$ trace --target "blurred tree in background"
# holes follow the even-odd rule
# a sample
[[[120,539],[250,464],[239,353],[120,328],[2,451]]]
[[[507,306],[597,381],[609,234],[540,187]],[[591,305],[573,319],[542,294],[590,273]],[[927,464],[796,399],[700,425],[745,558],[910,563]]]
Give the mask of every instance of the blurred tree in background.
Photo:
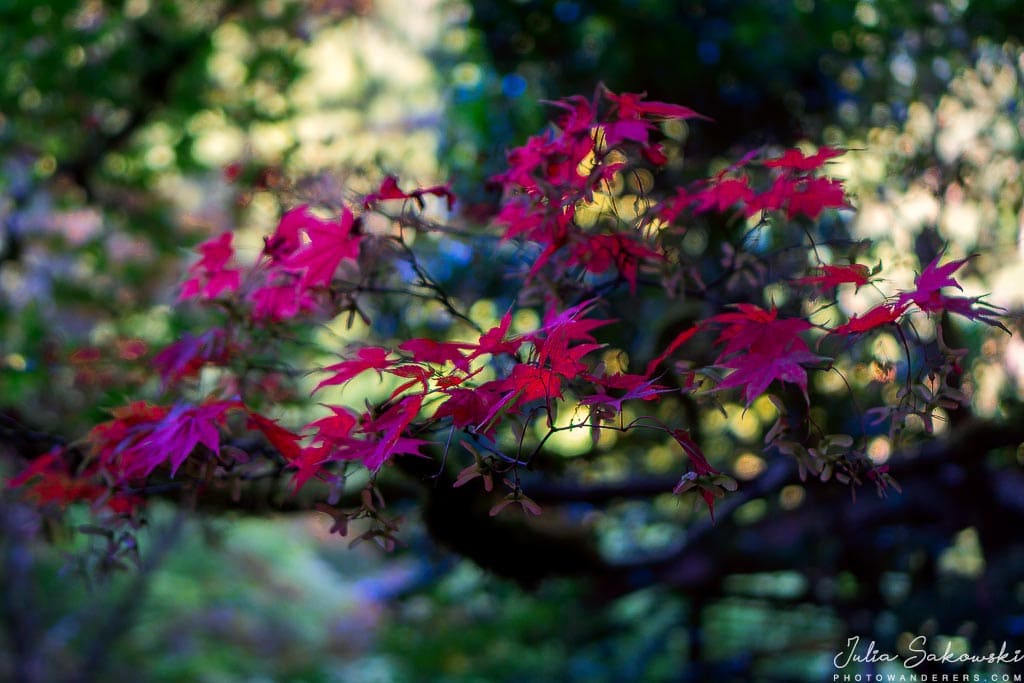
[[[674,131],[679,156],[658,182],[725,167],[728,153],[762,144],[770,151],[802,139],[855,150],[835,165],[860,211],[823,220],[834,235],[871,240],[864,259],[884,263],[886,276],[906,283],[944,247],[950,259],[977,253],[964,289],[1020,310],[1024,73],[1016,2],[453,2],[130,2],[17,3],[0,8],[0,164],[0,433],[12,453],[42,452],[55,435],[72,439],[149,382],[151,351],[205,324],[170,308],[185,248],[237,225],[240,248],[258,254],[261,238],[287,205],[369,192],[390,171],[429,185],[450,175],[478,218],[491,214],[498,194],[484,181],[501,167],[505,149],[541,127],[550,114],[540,102],[606,85],[692,106],[717,122]],[[538,525],[471,526],[418,487],[390,489],[390,505],[411,518],[393,558],[339,543],[322,517],[234,521],[158,508],[137,540],[100,530],[74,537],[3,495],[4,676],[26,680],[472,680],[831,680],[834,655],[850,635],[898,653],[910,634],[925,634],[934,648],[981,653],[1024,639],[1024,548],[1014,530],[1024,514],[1020,445],[1024,349],[1018,336],[943,321],[946,342],[972,350],[963,387],[969,404],[935,422],[938,437],[912,453],[897,452],[882,433],[868,447],[873,461],[889,464],[904,493],[876,500],[872,491],[802,484],[791,464],[762,457],[760,445],[773,417],[763,404],[745,412],[737,402],[696,416],[712,464],[742,481],[740,492],[718,504],[716,526],[669,494],[680,466],[663,443],[639,439],[588,452],[570,439],[551,443],[576,488],[538,483],[530,494],[550,511]],[[512,301],[489,255],[438,254],[432,262],[442,283],[496,321]],[[902,359],[901,339],[883,333],[843,371],[860,387],[886,375]],[[845,387],[823,378],[814,385],[813,419],[826,433],[851,432]],[[669,319],[638,305],[631,313],[648,337],[616,341],[637,358],[678,332],[690,311]],[[436,318],[398,308],[380,311],[379,325],[406,333],[436,329]],[[693,233],[708,255],[723,245],[713,224]],[[478,568],[460,554],[531,587],[527,592]],[[840,303],[860,311],[872,295],[861,291]],[[107,576],[112,565],[138,561],[129,573]],[[283,495],[255,514],[289,504]],[[763,302],[784,304],[771,289]]]

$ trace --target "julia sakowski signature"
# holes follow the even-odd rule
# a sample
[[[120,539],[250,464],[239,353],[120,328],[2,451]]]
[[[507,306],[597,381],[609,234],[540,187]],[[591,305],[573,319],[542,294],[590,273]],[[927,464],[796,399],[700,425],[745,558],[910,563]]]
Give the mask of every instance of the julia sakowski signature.
[[[869,642],[863,653],[857,651],[860,641],[860,636],[854,636],[847,639],[845,649],[837,653],[833,661],[836,668],[842,669],[853,663],[874,663],[901,662],[905,668],[914,668],[925,662],[946,663],[965,663],[1010,664],[1024,661],[1024,652],[1020,649],[1009,650],[1005,641],[1001,643],[999,651],[980,655],[953,652],[951,642],[947,641],[945,649],[940,655],[927,650],[927,637],[922,635],[912,639],[907,647],[909,655],[904,657],[878,650],[874,640]]]

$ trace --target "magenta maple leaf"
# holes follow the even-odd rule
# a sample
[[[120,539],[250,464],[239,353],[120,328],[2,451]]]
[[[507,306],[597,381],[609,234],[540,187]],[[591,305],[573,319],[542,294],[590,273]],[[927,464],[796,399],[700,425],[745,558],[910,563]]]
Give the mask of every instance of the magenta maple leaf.
[[[236,291],[240,285],[240,270],[226,268],[234,253],[231,245],[233,234],[229,232],[200,244],[197,248],[202,254],[201,259],[189,268],[190,277],[184,282],[179,297],[179,301],[200,296],[207,299],[212,299],[224,292]]]
[[[939,267],[938,263],[944,254],[939,254],[915,279],[915,290],[900,293],[897,299],[898,306],[906,307],[913,304],[925,312],[934,312],[947,311],[1009,331],[996,317],[1005,313],[1005,309],[981,301],[981,297],[965,297],[942,294],[942,289],[952,287],[962,291],[962,286],[951,276],[973,257],[951,261]]]
[[[991,326],[1000,328],[1008,334],[1012,333],[998,318],[1006,314],[1005,308],[983,302],[980,297],[945,296],[943,303],[944,310],[975,320],[982,322]]]
[[[412,355],[414,361],[426,363],[444,364],[450,362],[457,368],[464,371],[469,371],[469,360],[463,352],[474,349],[474,345],[469,343],[447,342],[440,342],[423,338],[416,338],[402,343],[398,348]]]
[[[794,339],[799,340],[797,334],[812,327],[809,322],[800,318],[777,318],[778,312],[776,308],[765,310],[753,304],[741,303],[733,305],[736,311],[719,314],[708,319],[707,323],[715,323],[724,325],[716,343],[726,342],[726,347],[719,356],[719,361],[738,352],[759,349],[770,355],[774,351],[789,347]]]
[[[424,440],[405,437],[403,433],[418,413],[422,405],[423,395],[415,394],[404,398],[390,407],[377,417],[363,424],[359,430],[371,436],[368,441],[352,449],[345,455],[345,459],[359,459],[369,470],[376,471],[389,459],[395,455],[406,454],[422,455],[418,449],[430,443]]]
[[[502,395],[494,389],[494,384],[490,386],[485,385],[474,389],[455,387],[445,389],[444,393],[448,395],[448,399],[438,407],[433,416],[434,420],[439,420],[450,417],[454,426],[458,428],[464,428],[484,424],[494,408],[501,401]],[[493,434],[493,429],[483,432],[487,434]]]
[[[684,106],[657,101],[644,101],[645,93],[623,93],[619,96],[605,88],[605,94],[608,99],[616,103],[619,117],[623,119],[631,119],[638,118],[644,115],[670,119],[686,119],[697,118],[711,121],[712,119]]]
[[[841,284],[855,284],[857,288],[869,283],[870,271],[868,267],[861,264],[831,265],[825,264],[818,267],[815,274],[794,280],[795,285],[814,285],[823,290],[830,290]]]
[[[822,358],[806,350],[796,348],[772,355],[761,352],[752,352],[738,355],[722,363],[722,367],[734,369],[715,389],[722,390],[734,387],[744,387],[745,404],[749,407],[757,397],[764,393],[773,381],[778,380],[799,386],[807,400],[807,374],[801,363],[821,362]]]
[[[594,341],[594,337],[590,334],[591,330],[611,324],[615,320],[605,319],[591,319],[583,317],[597,304],[597,299],[592,298],[561,311],[553,306],[549,307],[545,313],[543,324],[540,328],[526,335],[528,339],[534,341],[543,334],[549,335],[559,330],[563,331],[568,340],[575,340]]]
[[[556,123],[561,130],[569,134],[589,133],[594,123],[594,113],[591,104],[584,96],[574,95],[558,101],[544,101],[565,111],[556,117]]]
[[[804,172],[815,170],[820,168],[829,160],[845,153],[845,151],[827,147],[822,147],[815,153],[806,157],[800,149],[787,149],[781,157],[765,161],[764,166]]]
[[[906,309],[907,304],[889,303],[882,303],[861,316],[854,315],[848,322],[832,330],[831,334],[860,334],[884,325],[896,322]]]
[[[326,443],[318,443],[302,448],[295,458],[290,460],[289,466],[296,469],[293,475],[293,495],[299,491],[309,480],[315,476],[322,477],[322,466],[331,460],[334,453],[334,446]]]
[[[307,212],[302,228],[309,239],[309,243],[301,247],[288,258],[286,265],[303,271],[302,283],[304,287],[329,286],[335,272],[342,261],[358,259],[360,238],[355,231],[356,224],[355,217],[346,206],[337,220],[323,220]]]
[[[807,375],[801,364],[822,361],[821,357],[811,353],[799,333],[812,327],[808,321],[798,318],[778,318],[775,307],[768,311],[751,304],[737,304],[737,312],[724,313],[713,317],[707,322],[725,325],[715,344],[726,344],[714,364],[734,371],[716,387],[720,389],[743,387],[747,407],[775,380],[797,384],[807,397]]]
[[[939,254],[932,262],[928,264],[914,280],[915,290],[907,292],[902,292],[899,296],[898,300],[901,305],[915,304],[923,311],[929,312],[943,310],[946,297],[941,294],[942,288],[953,287],[962,291],[962,286],[951,275],[961,268],[971,257],[952,261],[941,266],[937,264],[944,254]]]
[[[217,456],[220,452],[220,434],[219,427],[223,422],[226,411],[239,405],[237,401],[217,401],[197,406],[175,405],[170,411],[140,443],[132,449],[131,465],[128,469],[144,477],[167,459],[170,463],[172,476],[198,445],[204,445]]]
[[[212,328],[198,337],[186,332],[182,338],[161,350],[152,360],[152,364],[157,370],[165,387],[184,378],[195,376],[206,362],[218,363],[227,359],[226,334],[223,328]]]
[[[288,211],[282,216],[274,233],[265,239],[264,253],[270,257],[273,262],[283,262],[298,250],[302,243],[300,233],[303,228],[311,222],[318,220],[305,204]]]
[[[749,184],[749,179],[745,176],[732,178],[719,177],[703,189],[693,194],[694,212],[701,213],[712,210],[722,213],[737,204],[744,206],[748,205],[756,197]]]
[[[398,185],[398,181],[395,176],[389,175],[382,182],[377,192],[372,193],[366,196],[363,203],[364,208],[369,208],[378,201],[394,199],[414,199],[422,210],[425,205],[423,195],[432,195],[445,198],[449,212],[454,207],[455,197],[448,184],[417,189],[407,193],[401,190]]]
[[[788,196],[787,211],[787,217],[791,219],[800,214],[804,214],[813,220],[818,218],[824,209],[831,208],[850,208],[840,181],[828,178],[806,178],[798,181],[794,184],[792,193]]]
[[[660,394],[671,391],[671,389],[657,384],[655,379],[648,379],[642,375],[619,373],[600,378],[592,377],[588,378],[596,383],[603,386],[605,392],[593,394],[584,398],[579,402],[583,405],[603,404],[611,407],[617,412],[621,411],[622,403],[631,400],[642,400],[649,401],[656,400]],[[607,393],[609,390],[624,391],[620,396],[614,397]]]
[[[670,435],[679,443],[687,457],[693,467],[693,471],[686,473],[672,492],[678,494],[689,488],[693,479],[721,474],[718,470],[711,467],[699,446],[692,438],[688,430],[682,429],[670,430]],[[715,497],[711,490],[701,487],[700,492],[709,510],[712,520],[714,520],[714,503]]]
[[[323,380],[314,388],[313,393],[315,393],[325,386],[343,384],[364,371],[371,370],[382,371],[392,366],[396,361],[388,359],[389,351],[383,347],[362,347],[357,353],[356,358],[343,361],[339,363],[323,368],[325,372],[335,373],[330,377]]]
[[[278,322],[290,319],[302,313],[315,310],[318,302],[303,286],[299,275],[292,271],[276,269],[269,274],[268,283],[251,291],[246,298],[253,303],[252,317],[256,320]]]
[[[615,146],[626,140],[634,141],[646,146],[649,140],[649,133],[653,126],[649,121],[638,119],[626,119],[618,121],[610,122],[603,125],[605,143],[610,146]]]
[[[346,408],[337,406],[327,406],[333,414],[312,422],[306,426],[306,430],[316,430],[316,434],[313,438],[314,442],[336,443],[348,438],[358,422],[358,418],[353,412]]]
[[[502,354],[515,354],[523,344],[524,339],[520,338],[508,339],[508,334],[512,320],[512,313],[510,309],[504,315],[498,325],[481,334],[470,357],[472,359],[485,354],[497,355]]]

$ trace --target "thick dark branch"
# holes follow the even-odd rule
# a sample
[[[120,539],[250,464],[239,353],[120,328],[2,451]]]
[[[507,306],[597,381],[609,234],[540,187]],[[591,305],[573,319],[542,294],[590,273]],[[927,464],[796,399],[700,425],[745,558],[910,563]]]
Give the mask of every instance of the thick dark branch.
[[[640,475],[620,481],[592,484],[570,481],[553,480],[539,477],[531,478],[524,478],[524,488],[532,499],[539,503],[555,505],[573,503],[605,504],[618,499],[626,499],[649,498],[661,494],[670,493],[679,480],[679,475]]]
[[[1007,521],[1024,520],[1024,475],[1006,468],[991,467],[986,456],[996,449],[1014,447],[1024,440],[1024,421],[970,420],[945,437],[924,444],[916,452],[892,461],[890,472],[904,488],[881,499],[870,485],[854,490],[832,483],[811,482],[804,487],[805,501],[795,510],[776,509],[776,494],[787,485],[800,482],[794,462],[779,456],[761,475],[716,505],[716,523],[704,516],[686,529],[686,542],[664,557],[615,566],[599,555],[591,530],[562,522],[556,508],[569,503],[607,504],[617,499],[646,498],[671,491],[676,477],[639,476],[621,482],[595,484],[537,479],[528,483],[527,493],[546,508],[547,514],[532,519],[511,508],[495,518],[488,514],[504,493],[485,494],[479,486],[452,487],[452,477],[432,459],[400,457],[380,474],[377,484],[390,505],[410,502],[421,507],[427,528],[439,543],[497,573],[529,585],[552,575],[592,576],[613,592],[656,582],[716,594],[722,578],[730,574],[801,568],[802,555],[793,548],[810,548],[840,534],[849,552],[870,551],[874,531],[883,526],[919,525],[949,535],[967,526],[995,518]],[[175,482],[162,494],[182,502],[194,500],[203,511],[239,510],[251,514],[306,512],[325,499],[323,488],[313,485],[292,496],[287,470],[275,476],[212,484],[185,497]],[[3,424],[7,439],[28,459],[61,440],[29,430],[8,417]],[[761,521],[748,526],[737,521],[735,512],[755,499],[764,499],[770,508]],[[358,507],[357,491],[347,493],[341,507]]]
[[[665,558],[635,563],[626,568],[649,583],[666,583],[691,591],[716,592],[725,575],[791,569],[811,571],[821,558],[810,550],[841,537],[846,555],[876,556],[875,534],[880,528],[910,527],[940,534],[947,539],[966,526],[985,524],[985,520],[1000,519],[1005,529],[1024,520],[1024,475],[1013,469],[987,466],[987,457],[993,450],[1017,446],[1024,438],[1024,421],[1012,420],[1007,423],[973,420],[945,439],[929,442],[912,455],[892,463],[890,471],[904,489],[881,498],[867,486],[853,491],[835,484],[807,484],[803,503],[792,511],[771,508],[757,524],[744,525],[737,522],[734,513],[743,504],[797,482],[794,469],[781,461],[718,507],[718,523],[699,522],[688,530],[685,543]]]

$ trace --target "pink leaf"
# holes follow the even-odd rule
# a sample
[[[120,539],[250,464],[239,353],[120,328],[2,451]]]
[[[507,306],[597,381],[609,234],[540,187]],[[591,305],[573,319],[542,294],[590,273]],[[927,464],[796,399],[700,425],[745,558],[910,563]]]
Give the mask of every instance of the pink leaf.
[[[388,359],[389,352],[385,349],[380,347],[362,347],[357,353],[356,358],[344,361],[324,368],[325,372],[335,373],[332,376],[320,382],[312,392],[315,393],[325,386],[343,384],[364,371],[371,370],[381,371],[392,366],[396,362]]]
[[[346,260],[353,261],[358,257],[360,237],[355,233],[355,218],[347,208],[343,208],[341,216],[335,220],[323,220],[307,213],[302,227],[309,239],[309,243],[298,249],[288,258],[286,265],[303,271],[302,283],[304,287],[328,286],[341,262]]]
[[[820,169],[826,161],[844,154],[845,150],[839,150],[828,147],[821,147],[816,153],[806,157],[800,149],[787,149],[782,156],[764,162],[764,166],[804,172]]]
[[[200,296],[206,299],[212,299],[224,292],[234,292],[240,287],[240,270],[226,268],[234,253],[231,245],[233,234],[229,232],[200,244],[197,248],[202,254],[201,260],[189,268],[190,278],[184,282],[178,300],[183,300]]]
[[[831,334],[857,334],[869,331],[877,327],[896,322],[906,309],[906,305],[885,303],[878,306],[859,317],[855,315],[846,323],[832,330]]]
[[[869,267],[859,264],[837,265],[826,265],[819,266],[816,274],[793,280],[796,285],[815,285],[824,290],[830,290],[841,284],[851,283],[859,287],[868,284],[870,273]]]

